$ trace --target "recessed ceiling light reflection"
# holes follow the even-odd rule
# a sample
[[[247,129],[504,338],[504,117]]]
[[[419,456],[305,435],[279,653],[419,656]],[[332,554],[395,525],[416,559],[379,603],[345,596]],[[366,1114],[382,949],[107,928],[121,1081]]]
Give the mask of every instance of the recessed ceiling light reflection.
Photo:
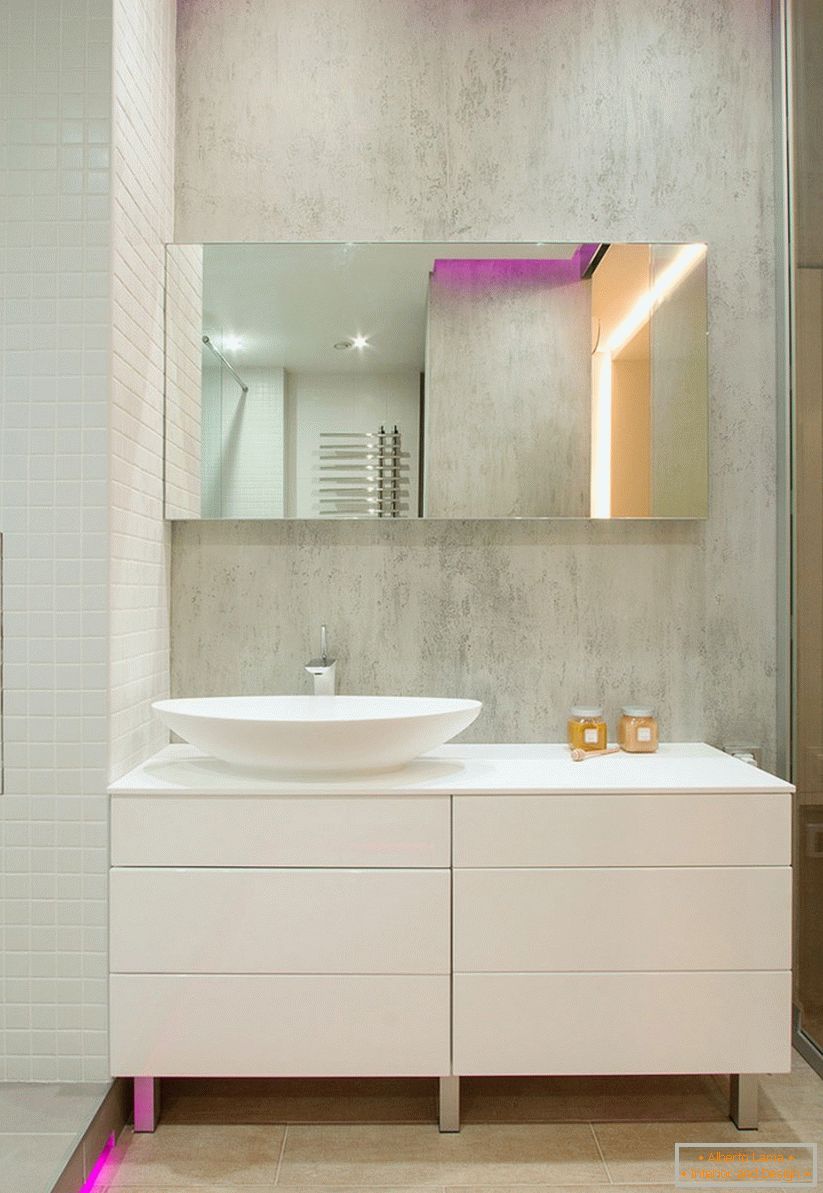
[[[241,349],[243,345],[242,338],[236,335],[229,334],[222,336],[222,347],[223,351],[235,352]]]

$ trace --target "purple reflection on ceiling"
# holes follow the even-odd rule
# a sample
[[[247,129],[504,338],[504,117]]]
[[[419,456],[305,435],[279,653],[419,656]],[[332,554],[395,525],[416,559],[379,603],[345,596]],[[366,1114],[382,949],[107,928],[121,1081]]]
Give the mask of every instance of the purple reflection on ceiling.
[[[581,244],[573,256],[578,259],[580,268],[581,278],[590,265],[595,255],[600,247],[600,243],[592,243],[590,244]]]
[[[438,282],[455,288],[486,287],[490,285],[516,285],[563,286],[579,282],[598,248],[598,244],[581,244],[569,258],[435,258],[433,270]]]

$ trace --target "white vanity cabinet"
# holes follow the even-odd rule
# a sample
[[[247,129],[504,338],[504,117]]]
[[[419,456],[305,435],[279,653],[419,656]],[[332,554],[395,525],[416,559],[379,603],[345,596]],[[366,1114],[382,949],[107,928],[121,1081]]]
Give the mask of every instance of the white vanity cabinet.
[[[439,1076],[442,1129],[458,1130],[460,1075],[731,1073],[733,1115],[739,1125],[756,1125],[756,1073],[790,1069],[791,943],[791,786],[703,745],[667,745],[654,757],[613,756],[575,765],[561,746],[450,746],[389,775],[292,789],[273,779],[248,777],[178,744],[112,786],[110,1004],[112,1074],[135,1077],[139,1126],[154,1126],[156,1078],[163,1076]]]
[[[110,954],[111,1066],[113,1074],[152,1079],[163,1076],[383,1076],[446,1075],[450,1074],[450,798],[346,798],[275,795],[245,797],[241,795],[125,794],[112,799],[112,867],[110,879]]]
[[[789,1061],[791,898],[788,795],[717,794],[605,794],[542,796],[456,796],[453,817],[453,993],[453,1064],[455,1074],[595,1074],[726,1072],[738,1074],[786,1069]]]

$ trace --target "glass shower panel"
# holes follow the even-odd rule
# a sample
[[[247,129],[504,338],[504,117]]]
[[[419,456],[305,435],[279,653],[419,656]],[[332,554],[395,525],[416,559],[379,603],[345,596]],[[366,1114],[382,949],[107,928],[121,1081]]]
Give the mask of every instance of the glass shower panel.
[[[224,366],[204,345],[202,360],[201,489],[202,498],[201,517],[206,518],[223,518],[222,437],[222,398]]]
[[[823,3],[819,0],[795,0],[792,5],[794,158],[792,175],[794,316],[793,321],[795,532],[795,600],[794,687],[795,705],[794,780],[798,790],[795,840],[796,890],[795,990],[800,1032],[823,1055],[823,134]]]

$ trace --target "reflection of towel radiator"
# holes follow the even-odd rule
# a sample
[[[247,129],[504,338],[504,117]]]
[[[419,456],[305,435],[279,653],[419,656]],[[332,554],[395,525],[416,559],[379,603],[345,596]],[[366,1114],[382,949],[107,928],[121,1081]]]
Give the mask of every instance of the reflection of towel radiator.
[[[318,495],[320,515],[332,517],[401,517],[408,511],[408,453],[401,450],[401,432],[395,424],[393,431],[389,431],[383,426],[376,432],[320,432]]]

